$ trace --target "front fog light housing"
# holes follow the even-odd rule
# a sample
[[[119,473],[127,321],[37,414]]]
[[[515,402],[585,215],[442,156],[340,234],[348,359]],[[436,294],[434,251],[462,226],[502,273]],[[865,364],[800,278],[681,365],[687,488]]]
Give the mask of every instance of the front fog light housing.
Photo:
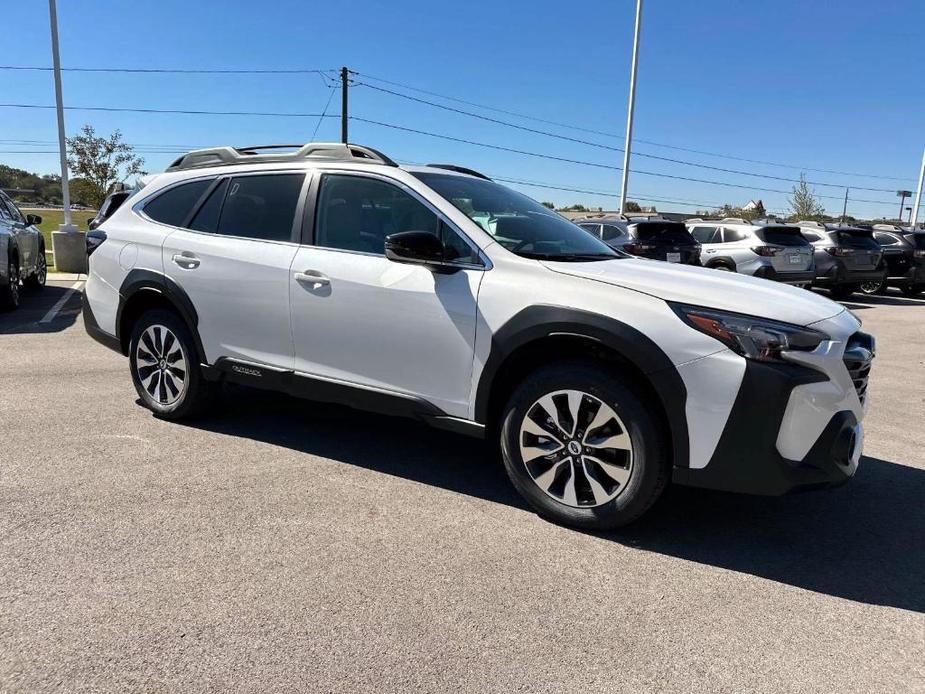
[[[781,353],[785,351],[811,351],[830,338],[825,333],[809,328],[752,316],[681,304],[670,304],[677,315],[691,327],[714,338],[741,356],[758,361],[782,361]]]

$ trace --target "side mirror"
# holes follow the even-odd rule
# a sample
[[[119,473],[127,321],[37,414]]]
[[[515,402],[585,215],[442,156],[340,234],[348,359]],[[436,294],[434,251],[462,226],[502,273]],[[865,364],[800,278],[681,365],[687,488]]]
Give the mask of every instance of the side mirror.
[[[395,262],[410,264],[417,264],[432,267],[446,266],[444,248],[443,244],[434,233],[423,231],[406,231],[392,234],[386,237],[384,246],[386,258]]]
[[[32,214],[26,214],[26,221],[28,225],[40,225],[42,222],[42,218],[40,215]]]

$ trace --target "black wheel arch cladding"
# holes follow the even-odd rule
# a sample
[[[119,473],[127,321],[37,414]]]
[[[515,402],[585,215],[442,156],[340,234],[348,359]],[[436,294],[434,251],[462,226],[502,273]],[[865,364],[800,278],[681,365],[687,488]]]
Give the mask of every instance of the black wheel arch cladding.
[[[525,309],[514,315],[493,335],[489,354],[479,378],[475,401],[475,421],[485,425],[489,417],[494,384],[508,357],[518,349],[534,342],[562,335],[571,335],[595,341],[626,360],[642,373],[649,382],[665,414],[670,436],[673,466],[689,466],[689,448],[686,409],[687,393],[683,381],[673,363],[657,344],[638,330],[618,320],[578,309],[546,305],[537,305]]]
[[[124,310],[140,292],[156,292],[174,308],[187,325],[192,335],[200,358],[204,359],[205,355],[198,331],[198,315],[191,299],[182,287],[166,275],[145,269],[133,269],[125,277],[119,291],[120,295],[116,318],[116,338],[124,345],[129,334],[123,334],[122,327]]]

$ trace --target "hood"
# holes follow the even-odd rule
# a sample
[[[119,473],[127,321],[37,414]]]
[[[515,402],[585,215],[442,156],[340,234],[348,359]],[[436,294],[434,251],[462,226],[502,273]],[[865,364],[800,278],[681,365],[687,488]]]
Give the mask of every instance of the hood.
[[[619,260],[580,263],[543,261],[543,265],[554,272],[610,284],[651,295],[664,300],[752,315],[804,326],[836,315],[846,310],[843,306],[807,290],[764,279],[695,266],[683,265],[643,259],[617,259]]]

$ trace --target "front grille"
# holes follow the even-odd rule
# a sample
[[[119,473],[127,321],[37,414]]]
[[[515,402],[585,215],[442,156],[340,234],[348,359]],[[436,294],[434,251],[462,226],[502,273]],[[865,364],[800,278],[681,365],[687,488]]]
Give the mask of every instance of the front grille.
[[[875,355],[875,342],[873,336],[862,332],[857,332],[849,338],[844,354],[843,360],[862,403],[865,401],[872,362]]]

